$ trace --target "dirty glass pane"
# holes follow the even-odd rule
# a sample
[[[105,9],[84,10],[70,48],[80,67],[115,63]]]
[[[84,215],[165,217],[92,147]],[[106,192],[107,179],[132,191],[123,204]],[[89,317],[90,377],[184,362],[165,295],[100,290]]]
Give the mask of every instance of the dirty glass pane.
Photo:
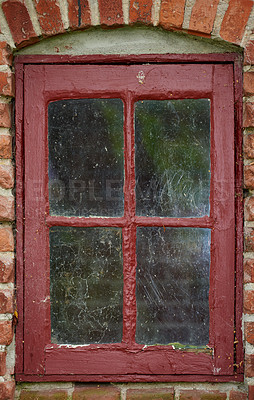
[[[137,229],[137,287],[136,291],[137,301],[137,316],[136,339],[137,343],[148,344],[161,344],[178,343],[197,346],[206,345],[209,341],[209,304],[208,300],[209,290],[210,244],[210,230],[198,228],[177,228],[143,227]]]
[[[121,228],[101,228],[52,227],[50,231],[50,288],[51,310],[51,343],[70,344],[109,343],[121,342],[122,336],[122,312],[123,278],[122,245]]]
[[[49,183],[49,199],[51,215],[78,216],[121,216],[123,212],[123,182],[124,178],[123,155],[123,102],[119,99],[70,99],[52,102],[48,106]]]
[[[197,217],[209,214],[210,174],[210,99],[184,99],[182,100],[167,100],[163,101],[153,100],[138,101],[135,106],[135,135],[136,157],[135,161],[136,169],[136,209],[138,215],[178,217]]]

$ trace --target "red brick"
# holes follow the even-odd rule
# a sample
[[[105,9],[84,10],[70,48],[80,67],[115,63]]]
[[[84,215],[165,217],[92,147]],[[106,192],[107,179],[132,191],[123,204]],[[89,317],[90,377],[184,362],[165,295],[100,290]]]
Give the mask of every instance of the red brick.
[[[254,259],[248,259],[244,261],[244,283],[254,283]]]
[[[32,43],[38,40],[31,21],[29,14],[25,5],[22,1],[13,0],[10,0],[3,2],[2,7],[4,13],[9,27],[11,31],[13,39],[15,43],[18,47],[22,47],[25,44]]]
[[[241,391],[231,390],[229,396],[229,400],[248,400],[248,394],[245,392]]]
[[[253,221],[254,219],[254,197],[247,197],[244,202],[244,212],[245,220],[249,221]]]
[[[0,158],[6,158],[8,159],[12,157],[12,137],[8,135],[0,135]]]
[[[249,291],[244,291],[244,312],[248,314],[250,314],[254,313],[254,291],[248,290]]]
[[[13,188],[14,184],[14,169],[12,165],[0,165],[0,187],[7,189]]]
[[[13,299],[14,301],[13,295],[13,291],[9,289],[5,289],[0,291],[0,313],[13,313],[14,309],[13,308]]]
[[[14,280],[14,258],[9,255],[1,254],[0,255],[0,282],[2,283],[6,283],[13,282]]]
[[[0,95],[10,96],[14,96],[14,77],[12,73],[10,72],[0,72]]]
[[[131,389],[127,390],[127,393],[126,400],[173,400],[174,398],[174,389],[172,388],[155,388],[153,389]]]
[[[246,188],[250,189],[254,189],[254,164],[249,164],[251,165],[246,165],[244,168],[244,184]]]
[[[254,134],[244,135],[244,154],[246,158],[254,158]]]
[[[254,93],[254,72],[245,72],[244,74],[243,87],[244,91],[244,95],[248,96],[252,96]]]
[[[1,196],[0,194],[0,220],[3,221],[13,221],[15,217],[14,216],[14,200],[13,196]]]
[[[75,390],[74,390],[72,399],[75,400],[120,400],[120,391],[118,388],[111,386],[113,385],[108,385],[104,384],[106,385],[76,385]]]
[[[244,326],[245,328],[245,338],[247,341],[249,343],[253,345],[254,343],[254,322],[246,322]]]
[[[180,395],[179,400],[223,400],[227,399],[227,395],[228,394],[217,391],[213,391],[195,390],[182,390],[180,393]]]
[[[7,42],[3,41],[4,42],[0,42],[0,64],[3,65],[12,65],[12,63],[13,57],[11,48]]]
[[[189,30],[209,34],[211,34],[213,27],[214,20],[216,15],[217,7],[219,3],[219,0],[196,0],[192,10],[190,22],[189,26]]]
[[[38,17],[41,28],[43,35],[47,35],[51,36],[60,33],[64,33],[64,28],[63,23],[61,18],[61,14],[58,2],[55,0],[35,0],[34,2]]]
[[[0,227],[0,250],[1,252],[14,251],[14,241],[12,229],[9,227]]]
[[[254,355],[245,354],[245,376],[248,377],[254,377]]]
[[[0,125],[1,127],[5,127],[7,128],[11,127],[11,105],[9,104],[0,103]]]
[[[254,386],[249,386],[249,395],[248,399],[250,400],[254,400]]]
[[[164,29],[176,28],[180,29],[182,26],[184,18],[184,12],[185,0],[162,0],[161,4],[160,15],[160,24]]]
[[[228,8],[225,14],[222,22],[220,31],[220,35],[223,39],[233,43],[240,44],[241,40],[243,36],[248,19],[252,9],[253,4],[253,0],[230,0]]]
[[[244,63],[245,65],[249,65],[254,64],[254,40],[250,40],[245,47],[244,52]]]
[[[53,389],[51,390],[43,390],[31,391],[23,389],[20,394],[20,400],[66,400],[68,399],[68,395],[66,391]]]
[[[15,389],[15,382],[11,381],[6,381],[8,382],[0,382],[0,399],[3,400],[12,400],[14,399]]]
[[[254,103],[252,103],[248,102],[244,104],[244,109],[243,122],[243,126],[246,127],[254,127]]]
[[[101,25],[105,25],[109,26],[116,25],[123,25],[124,21],[123,17],[122,4],[122,0],[114,0],[108,1],[102,0],[98,0],[100,19]]]
[[[12,342],[13,336],[12,321],[0,321],[0,345],[8,345]]]
[[[90,11],[88,0],[68,0],[68,12],[70,28],[74,29],[77,28],[81,28],[92,25],[91,24],[91,20]]]
[[[250,96],[254,95],[254,72],[245,72],[243,76],[243,87],[244,95],[246,96]]]
[[[129,23],[132,24],[137,22],[141,22],[148,25],[151,24],[151,12],[153,3],[152,0],[130,0],[129,17]]]
[[[0,376],[1,376],[5,375],[6,371],[6,352],[0,352]]]

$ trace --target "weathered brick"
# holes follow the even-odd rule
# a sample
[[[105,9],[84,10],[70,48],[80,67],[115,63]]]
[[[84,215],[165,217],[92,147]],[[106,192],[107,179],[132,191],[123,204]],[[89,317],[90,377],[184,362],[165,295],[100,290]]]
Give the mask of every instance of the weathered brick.
[[[10,104],[0,103],[0,125],[1,127],[5,127],[7,128],[11,127],[11,106]]]
[[[245,72],[244,74],[243,87],[245,96],[252,96],[254,93],[254,72]]]
[[[24,2],[15,0],[9,0],[2,3],[2,8],[6,18],[7,22],[12,34],[13,39],[17,47],[22,47],[22,45],[34,42],[38,40],[37,36],[35,32],[28,12]]]
[[[254,386],[249,386],[248,391],[249,395],[248,399],[250,400],[254,400]]]
[[[254,134],[249,134],[244,136],[244,156],[247,158],[254,158]]]
[[[219,3],[220,0],[196,0],[192,10],[191,17],[189,25],[189,30],[207,34],[211,34],[213,27],[214,20],[216,15],[217,7]]]
[[[11,381],[7,381],[5,382],[0,382],[0,399],[3,400],[12,400],[14,399],[15,389],[15,382]]]
[[[249,343],[253,345],[254,343],[254,322],[246,322],[244,326],[245,330],[245,338],[247,341]]]
[[[241,40],[243,36],[246,25],[253,6],[253,0],[230,0],[228,8],[225,14],[222,22],[220,31],[220,35],[223,39],[233,43],[240,44]]]
[[[109,384],[110,385],[104,384],[106,385],[76,385],[75,390],[74,390],[72,399],[75,400],[120,400],[120,390],[117,388]]]
[[[55,0],[36,0],[34,2],[39,21],[43,35],[47,35],[51,36],[55,34],[64,32],[64,28],[61,16],[61,14],[58,2]]]
[[[14,249],[14,241],[12,229],[9,227],[0,227],[0,251],[2,252],[13,251]]]
[[[151,24],[151,16],[152,4],[153,6],[152,0],[130,0],[129,15],[129,24],[132,24],[137,22],[141,22],[147,25]]]
[[[172,388],[155,388],[153,389],[131,389],[127,390],[126,399],[127,400],[173,400],[174,398],[174,389]]]
[[[180,29],[182,26],[184,18],[184,12],[185,0],[162,0],[161,4],[160,15],[160,24],[164,29],[176,28]]]
[[[90,8],[89,5],[88,0],[68,0],[68,12],[70,28],[74,29],[77,28],[81,28],[92,25],[91,24]]]
[[[243,124],[244,127],[254,127],[254,103],[248,102],[244,104]]]
[[[0,95],[10,96],[14,96],[14,77],[10,70],[9,72],[0,72]]]
[[[12,65],[13,56],[12,53],[11,48],[7,42],[3,41],[1,42],[0,43],[0,64],[3,65]]]
[[[20,395],[20,400],[66,400],[68,399],[68,395],[66,391],[53,389],[51,390],[43,390],[37,391],[22,389]]]
[[[241,391],[231,390],[229,394],[229,400],[248,400],[248,394],[245,392]]]
[[[14,200],[13,196],[1,196],[0,194],[0,220],[5,221],[13,221],[14,219]]]
[[[13,336],[12,321],[6,320],[8,321],[0,321],[0,345],[8,345],[12,342]],[[1,400],[1,396],[0,398]]]
[[[9,255],[5,254],[0,254],[0,282],[3,283],[9,283],[14,281],[14,258]]]
[[[253,221],[254,219],[254,198],[252,195],[251,197],[247,197],[244,202],[244,212],[245,220],[249,221]]]
[[[244,184],[246,188],[250,189],[254,189],[254,164],[249,164],[251,165],[246,165],[244,168]]]
[[[122,5],[122,1],[120,0],[112,0],[109,2],[102,0],[98,0],[100,19],[101,25],[105,25],[109,26],[116,25],[123,25],[124,21],[123,16]]]
[[[179,400],[223,400],[227,399],[227,394],[223,392],[215,391],[195,390],[182,390],[180,393],[180,395]]]
[[[12,157],[12,137],[7,135],[0,135],[0,158],[6,158],[8,159]]]
[[[246,354],[245,357],[245,376],[248,377],[254,377],[254,355]]]
[[[1,289],[3,290],[0,290],[0,313],[13,313],[13,303],[14,299],[13,295],[13,291],[9,289],[4,289],[6,290]]]
[[[250,314],[254,313],[254,291],[248,290],[246,291],[244,291],[244,312],[248,314]]]
[[[0,374],[1,376],[5,375],[6,371],[6,352],[0,352]]]
[[[244,261],[244,283],[254,283],[254,259],[248,259]]]
[[[244,52],[244,63],[245,65],[249,65],[254,64],[254,40],[250,40],[245,47]]]
[[[7,189],[13,188],[14,182],[14,169],[12,165],[0,165],[0,187]]]

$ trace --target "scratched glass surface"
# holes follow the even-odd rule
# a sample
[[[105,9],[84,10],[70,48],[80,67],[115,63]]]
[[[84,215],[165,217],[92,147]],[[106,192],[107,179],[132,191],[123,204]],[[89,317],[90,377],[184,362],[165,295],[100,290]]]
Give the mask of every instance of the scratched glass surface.
[[[182,100],[148,100],[140,101],[135,104],[135,136],[136,156],[135,160],[136,170],[136,211],[138,215],[150,216],[187,217],[197,217],[209,214],[210,176],[210,99],[184,99]]]
[[[70,344],[113,343],[122,341],[122,325],[123,269],[121,228],[101,228],[53,227],[50,231],[50,290],[51,312],[51,343]]]
[[[123,163],[123,102],[119,99],[70,99],[52,102],[48,105],[49,180],[49,199],[51,215],[75,216],[123,216],[123,195],[124,168]]]
[[[137,343],[150,345],[159,344],[180,343],[184,345],[203,346],[209,342],[209,280],[210,258],[210,230],[201,228],[174,228],[152,227],[139,227],[137,231],[137,286],[136,290],[137,304],[137,315],[136,338]]]

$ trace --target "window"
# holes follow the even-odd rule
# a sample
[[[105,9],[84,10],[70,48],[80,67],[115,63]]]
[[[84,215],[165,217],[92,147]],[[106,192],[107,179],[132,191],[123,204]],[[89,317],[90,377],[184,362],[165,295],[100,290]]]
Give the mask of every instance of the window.
[[[17,138],[18,178],[23,176],[17,189],[17,210],[22,200],[25,208],[19,211],[20,231],[18,235],[18,277],[21,320],[17,337],[18,365],[17,377],[21,380],[59,380],[74,379],[86,381],[125,381],[191,379],[234,379],[237,354],[234,344],[240,318],[235,315],[235,190],[234,109],[233,63],[201,63],[99,64],[41,64],[34,58],[20,60],[24,74],[22,84],[18,85],[18,101],[23,96],[24,109],[20,106],[24,124],[22,130],[18,112],[17,127],[21,136]]]

